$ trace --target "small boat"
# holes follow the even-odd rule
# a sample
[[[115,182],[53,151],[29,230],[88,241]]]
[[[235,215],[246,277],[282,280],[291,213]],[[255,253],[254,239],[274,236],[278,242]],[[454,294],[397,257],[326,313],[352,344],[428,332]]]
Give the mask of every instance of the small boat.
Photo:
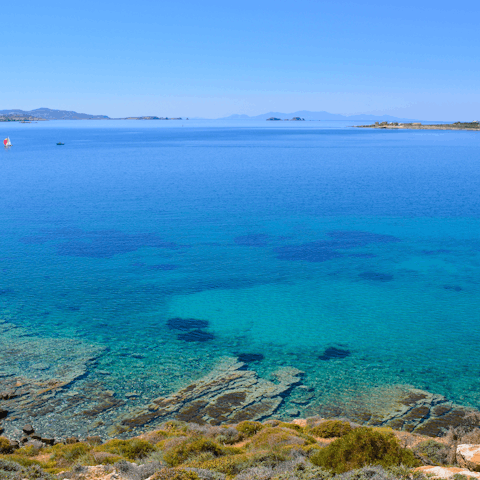
[[[61,142],[57,142],[56,145],[65,145],[65,144]]]
[[[12,146],[11,142],[8,136],[6,139],[4,139],[3,143],[5,147],[9,147]]]

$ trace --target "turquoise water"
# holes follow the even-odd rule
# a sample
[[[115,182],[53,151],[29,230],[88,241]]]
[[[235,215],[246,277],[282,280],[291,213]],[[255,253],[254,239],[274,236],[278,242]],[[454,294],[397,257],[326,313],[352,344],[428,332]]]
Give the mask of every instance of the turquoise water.
[[[209,372],[220,358],[250,354],[249,367],[265,377],[280,366],[294,366],[306,372],[305,382],[315,393],[309,405],[295,406],[304,414],[316,414],[327,404],[346,404],[385,386],[408,385],[444,395],[456,403],[480,408],[480,194],[480,135],[476,132],[355,130],[339,123],[311,122],[290,124],[190,122],[88,122],[70,122],[0,125],[0,136],[10,136],[14,147],[0,151],[0,312],[3,318],[26,329],[34,338],[73,338],[103,348],[95,363],[89,364],[87,377],[99,380],[119,396],[135,390],[146,399],[172,392]],[[35,375],[26,351],[24,375]]]

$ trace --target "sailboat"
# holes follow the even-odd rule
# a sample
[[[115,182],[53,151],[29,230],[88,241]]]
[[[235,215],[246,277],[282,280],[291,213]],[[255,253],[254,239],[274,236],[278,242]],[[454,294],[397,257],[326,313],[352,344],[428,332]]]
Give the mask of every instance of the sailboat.
[[[6,139],[4,139],[3,143],[5,147],[9,147],[12,146],[11,142],[8,136]]]

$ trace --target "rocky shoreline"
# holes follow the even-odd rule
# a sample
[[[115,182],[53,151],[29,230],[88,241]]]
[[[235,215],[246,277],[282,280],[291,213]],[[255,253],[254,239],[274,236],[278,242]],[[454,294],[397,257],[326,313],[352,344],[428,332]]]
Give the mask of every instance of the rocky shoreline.
[[[303,383],[304,372],[292,367],[283,367],[272,373],[270,381],[261,377],[245,363],[233,358],[225,358],[207,375],[169,395],[149,399],[134,392],[126,394],[124,399],[116,396],[115,391],[105,390],[100,382],[94,382],[85,377],[89,364],[99,352],[95,348],[72,341],[66,344],[56,343],[56,349],[69,348],[72,362],[69,366],[50,368],[40,362],[35,378],[25,378],[20,370],[0,373],[0,428],[12,440],[18,441],[23,437],[22,427],[27,423],[34,424],[46,439],[57,435],[59,442],[71,436],[99,436],[104,439],[119,437],[126,438],[143,433],[169,420],[191,422],[203,425],[219,425],[236,423],[246,420],[262,421],[275,417],[290,421],[301,415],[301,410],[296,408],[284,409],[285,399],[300,407],[309,404],[313,395],[312,388]],[[355,405],[320,408],[315,413],[330,417],[346,417],[361,425],[390,428],[434,437],[443,435],[451,428],[473,428],[480,423],[480,414],[477,410],[457,405],[440,395],[404,386],[393,386],[377,392],[382,404],[374,403],[370,404],[360,398]],[[51,362],[56,351],[53,343],[47,350],[31,343],[38,340],[20,337],[31,348],[47,352]],[[7,356],[13,362],[20,365],[20,359],[15,359],[15,341]],[[61,427],[67,417],[70,428]]]
[[[386,129],[403,129],[426,130],[457,130],[480,131],[480,124],[477,120],[473,122],[458,122],[450,124],[439,124],[425,125],[419,122],[415,123],[381,122],[376,122],[370,125],[360,125],[354,127],[356,128],[363,128]]]

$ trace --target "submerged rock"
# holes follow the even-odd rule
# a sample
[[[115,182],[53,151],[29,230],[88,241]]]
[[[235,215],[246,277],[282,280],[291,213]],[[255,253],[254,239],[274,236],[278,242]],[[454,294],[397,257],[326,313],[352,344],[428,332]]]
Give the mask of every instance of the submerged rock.
[[[22,429],[23,432],[27,435],[32,435],[34,432],[35,431],[31,424],[26,424]]]
[[[192,330],[192,331],[180,334],[176,337],[180,340],[182,340],[188,342],[205,342],[211,340],[215,338],[213,334],[202,330],[196,329],[198,330]]]
[[[333,347],[328,347],[324,352],[323,354],[318,357],[320,360],[329,361],[327,360],[338,359],[342,359],[347,357],[351,355],[351,353],[349,350]]]
[[[241,362],[248,363],[261,361],[265,358],[263,354],[243,353],[238,355],[238,361]]]
[[[270,242],[272,238],[269,234],[248,234],[247,235],[239,236],[234,239],[235,244],[243,246],[262,247],[267,246]]]
[[[447,290],[456,291],[454,292],[459,292],[463,290],[462,287],[461,287],[457,285],[444,285],[443,288]]]
[[[0,336],[2,340],[2,346],[0,354],[0,392],[3,392],[2,397],[3,416],[8,415],[10,421],[5,426],[6,434],[13,438],[19,437],[23,426],[33,421],[48,436],[53,435],[59,418],[64,418],[65,407],[71,408],[69,417],[74,418],[75,402],[66,398],[68,393],[65,387],[86,374],[90,363],[105,349],[101,347],[89,345],[81,341],[67,338],[45,338],[32,336],[28,330],[8,322],[0,317]],[[51,419],[48,423],[42,419],[47,415]],[[62,396],[68,404],[62,406]]]
[[[184,318],[176,317],[174,318],[170,318],[167,322],[167,327],[170,329],[174,329],[182,331],[188,331],[194,329],[201,329],[209,327],[209,322],[206,320],[191,318]]]
[[[471,408],[462,407],[451,402],[441,395],[435,394],[422,390],[400,386],[385,386],[366,390],[363,395],[359,394],[354,401],[344,403],[338,399],[335,404],[327,408],[320,406],[317,412],[326,417],[339,416],[345,416],[351,420],[365,425],[390,427],[394,429],[432,437],[444,435],[451,427],[465,427],[467,431],[477,427],[480,422],[480,412]]]
[[[393,275],[375,272],[367,271],[369,272],[363,272],[359,274],[359,277],[365,280],[375,281],[380,282],[388,282],[393,280],[394,279]]]
[[[287,367],[274,372],[275,383],[259,377],[255,372],[243,369],[244,363],[228,360],[223,363],[215,370],[205,377],[169,396],[155,399],[147,408],[137,411],[136,414],[122,419],[121,424],[130,428],[135,428],[154,421],[158,423],[173,418],[184,421],[202,424],[208,423],[214,425],[266,418],[277,409],[290,389],[300,382],[302,371]]]

